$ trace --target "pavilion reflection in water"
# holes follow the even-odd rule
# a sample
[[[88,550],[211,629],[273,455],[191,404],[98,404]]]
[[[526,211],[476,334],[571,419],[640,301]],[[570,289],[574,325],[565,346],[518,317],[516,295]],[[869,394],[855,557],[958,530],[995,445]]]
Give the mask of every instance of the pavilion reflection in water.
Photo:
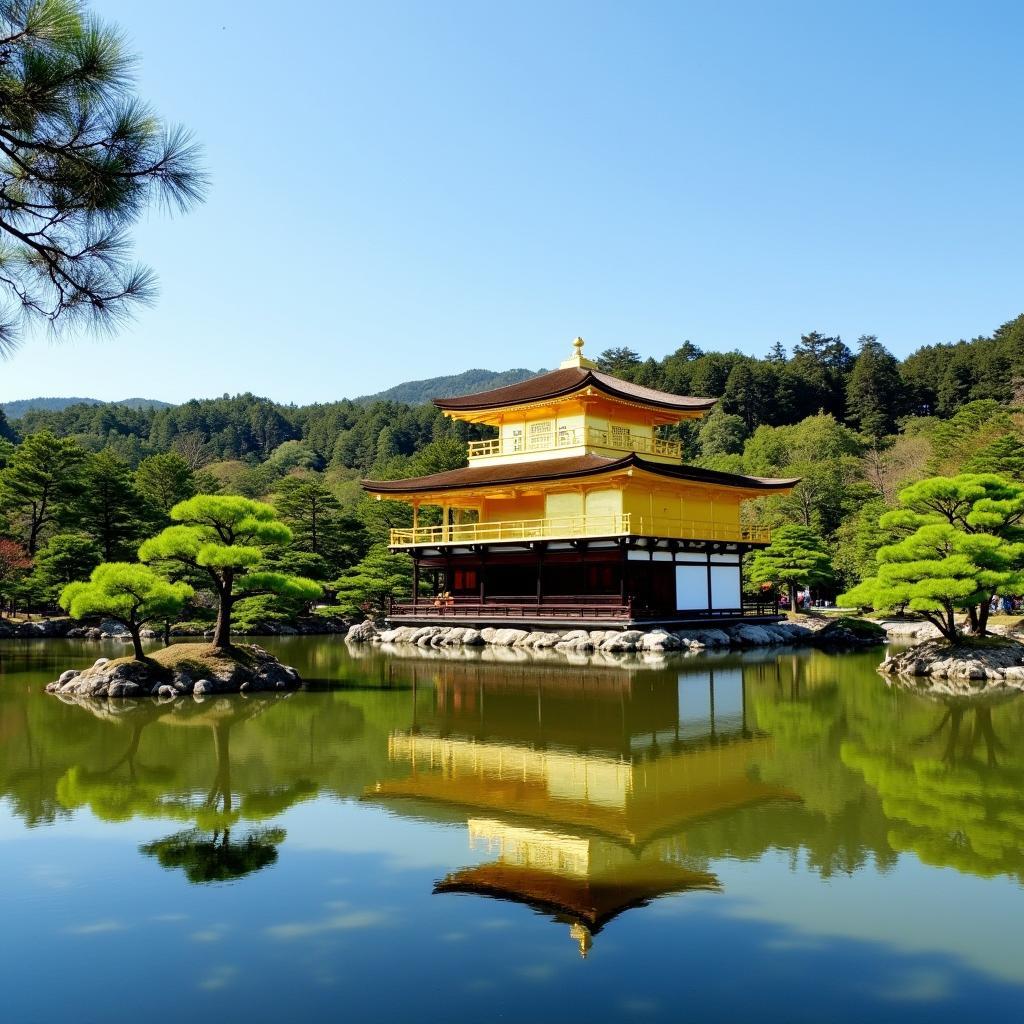
[[[435,893],[469,893],[523,903],[566,923],[585,956],[596,933],[621,912],[664,895],[719,889],[719,882],[687,848],[687,829],[698,821],[769,801],[798,799],[786,788],[758,781],[755,766],[771,756],[773,740],[748,728],[743,665],[738,659],[723,659],[717,666],[653,673],[628,664],[595,669],[565,665],[431,664],[429,673],[436,695],[433,712],[419,716],[411,729],[390,735],[389,759],[408,770],[402,779],[378,782],[367,797],[414,816],[467,821],[470,848],[490,859],[448,874],[435,885]]]

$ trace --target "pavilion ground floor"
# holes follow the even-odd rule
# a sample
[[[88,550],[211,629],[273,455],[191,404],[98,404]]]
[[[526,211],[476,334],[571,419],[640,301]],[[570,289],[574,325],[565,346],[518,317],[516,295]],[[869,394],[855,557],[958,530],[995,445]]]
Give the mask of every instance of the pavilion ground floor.
[[[726,542],[623,536],[617,537],[505,544],[420,546],[402,549],[413,559],[413,597],[391,605],[387,619],[395,624],[447,624],[552,627],[623,628],[634,625],[696,625],[734,621],[775,621],[781,618],[777,604],[771,599],[743,599],[742,558],[753,545]]]

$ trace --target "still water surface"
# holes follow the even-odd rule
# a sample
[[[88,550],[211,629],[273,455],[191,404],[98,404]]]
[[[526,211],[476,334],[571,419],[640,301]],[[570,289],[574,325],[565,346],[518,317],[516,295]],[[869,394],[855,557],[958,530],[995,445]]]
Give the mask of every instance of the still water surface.
[[[514,652],[455,652],[430,659],[351,653],[336,639],[265,641],[323,691],[173,704],[68,704],[40,690],[61,668],[92,663],[98,646],[55,641],[0,643],[0,957],[5,1021],[275,1021],[301,1019],[456,1021],[959,1021],[997,1015],[1020,1020],[1024,999],[1024,699],[952,706],[887,688],[873,669],[882,653],[771,652],[573,665],[559,658],[519,661]]]

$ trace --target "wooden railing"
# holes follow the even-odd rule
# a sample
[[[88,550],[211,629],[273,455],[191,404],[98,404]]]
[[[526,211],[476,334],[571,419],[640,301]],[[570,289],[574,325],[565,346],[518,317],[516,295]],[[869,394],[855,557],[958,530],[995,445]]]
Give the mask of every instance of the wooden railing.
[[[676,520],[658,517],[641,517],[625,514],[567,516],[537,519],[503,521],[392,529],[389,544],[394,547],[549,539],[569,539],[587,537],[634,536],[766,544],[770,543],[771,532],[768,528],[697,520]]]
[[[556,537],[565,538],[626,535],[630,533],[630,515],[587,515],[438,526],[392,529],[389,543],[394,547],[437,544],[527,540]]]
[[[497,438],[468,442],[468,456],[470,460],[489,457],[549,451],[586,445],[618,451],[629,451],[682,459],[682,447],[680,442],[630,433],[618,434],[613,431],[591,428],[585,429],[559,429],[533,437],[513,437]]]
[[[611,595],[559,596],[539,599],[518,595],[492,597],[482,601],[474,597],[421,597],[416,600],[389,601],[387,618],[419,617],[481,620],[514,620],[518,618],[585,619],[628,621],[658,620],[666,617],[665,611],[642,607],[629,598],[625,600]],[[767,617],[779,614],[778,602],[745,600],[740,608],[695,610],[667,613],[676,619],[727,619],[741,617]]]

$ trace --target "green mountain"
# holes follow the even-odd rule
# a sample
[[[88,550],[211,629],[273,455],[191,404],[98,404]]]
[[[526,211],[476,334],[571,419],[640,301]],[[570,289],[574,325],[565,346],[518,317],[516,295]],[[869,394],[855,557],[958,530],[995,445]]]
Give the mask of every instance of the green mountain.
[[[9,419],[18,419],[30,411],[39,410],[59,412],[73,405],[113,405],[136,409],[152,408],[157,409],[170,407],[171,403],[145,398],[130,398],[113,402],[109,402],[87,397],[39,397],[28,399],[18,400],[2,403],[0,407]]]
[[[504,371],[494,371],[483,369],[471,369],[459,374],[405,382],[375,394],[357,397],[355,401],[364,404],[376,401],[389,401],[402,402],[414,405],[424,403],[436,398],[445,398],[494,389],[530,378],[545,371],[517,368]]]

